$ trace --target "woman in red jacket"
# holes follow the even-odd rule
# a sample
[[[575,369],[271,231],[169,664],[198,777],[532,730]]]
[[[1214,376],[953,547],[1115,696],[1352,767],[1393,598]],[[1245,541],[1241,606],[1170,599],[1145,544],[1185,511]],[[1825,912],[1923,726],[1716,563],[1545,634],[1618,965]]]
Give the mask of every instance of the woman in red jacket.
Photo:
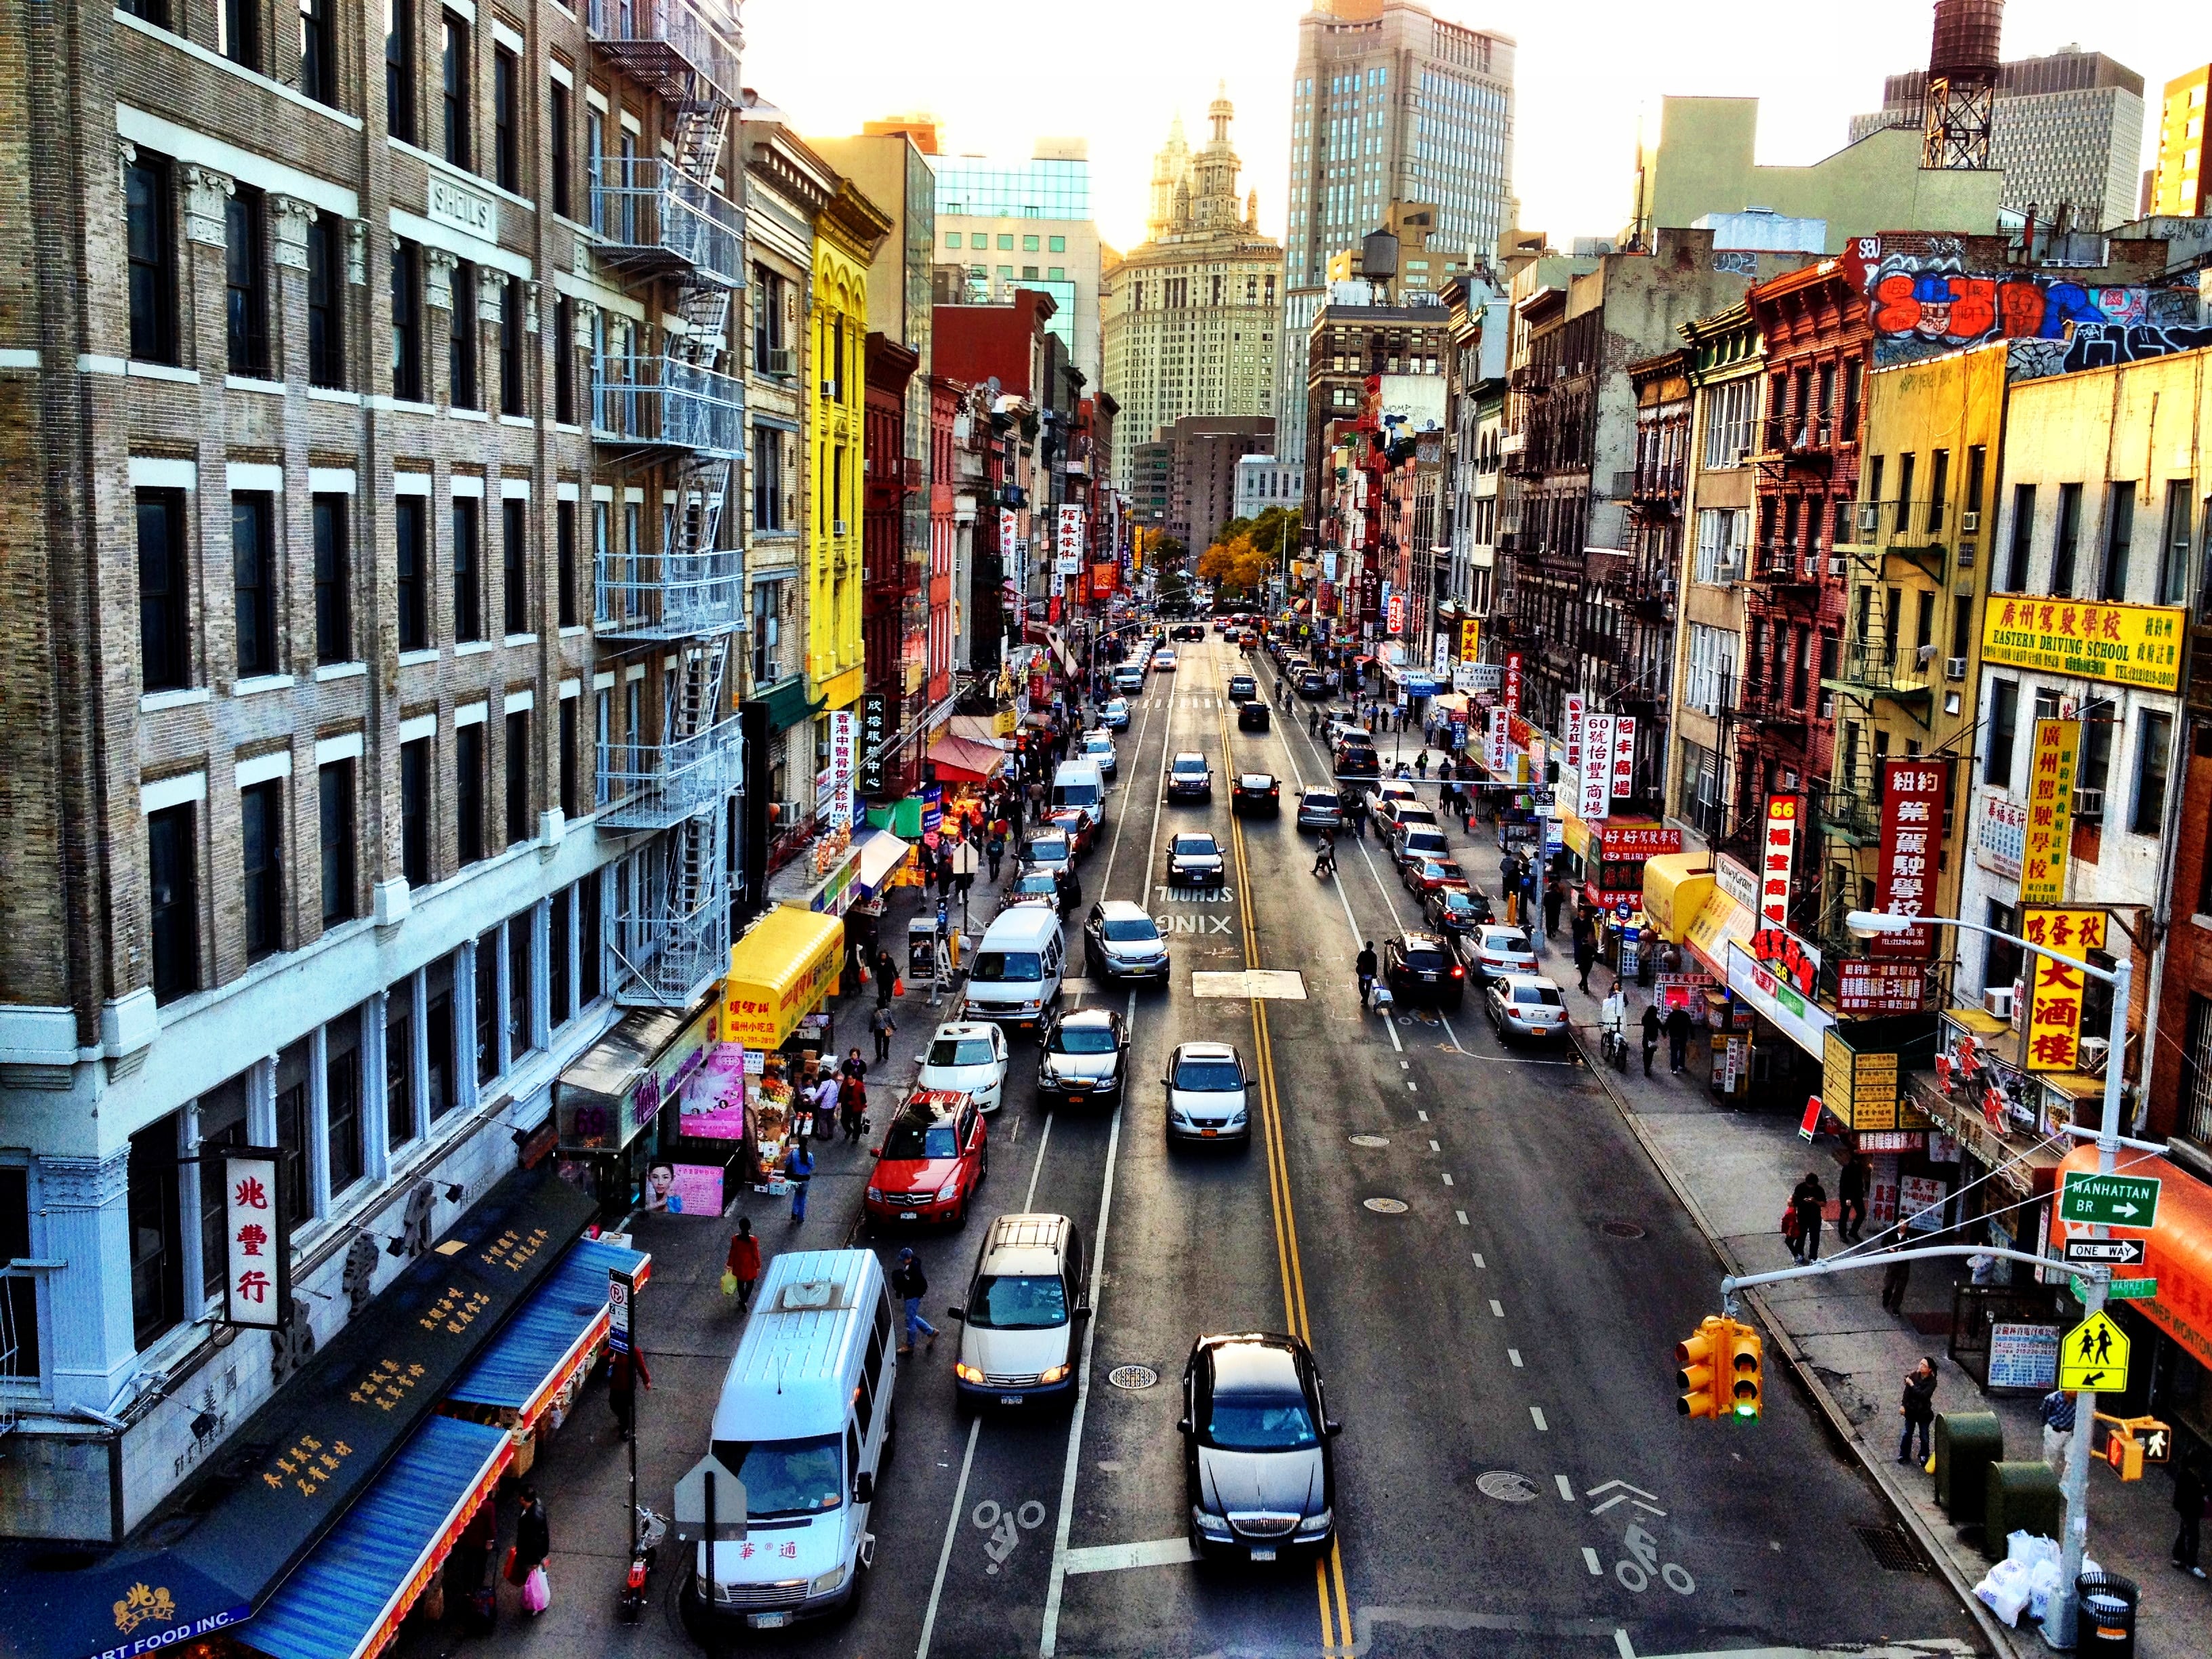
[[[762,1270],[762,1257],[758,1241],[753,1235],[750,1218],[739,1218],[738,1231],[732,1237],[726,1261],[726,1268],[736,1279],[736,1292],[741,1308],[747,1308]]]

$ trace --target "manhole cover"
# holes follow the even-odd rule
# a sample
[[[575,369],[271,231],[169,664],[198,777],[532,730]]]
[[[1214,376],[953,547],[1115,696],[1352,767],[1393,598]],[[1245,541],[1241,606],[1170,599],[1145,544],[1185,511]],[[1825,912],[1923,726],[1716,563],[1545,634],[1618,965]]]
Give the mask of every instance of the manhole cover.
[[[1532,1501],[1539,1496],[1539,1487],[1527,1477],[1515,1472],[1499,1470],[1485,1473],[1477,1480],[1478,1489],[1486,1496],[1497,1500],[1516,1504]]]
[[[1154,1368],[1141,1364],[1125,1364],[1115,1368],[1109,1372],[1107,1379],[1111,1385],[1127,1390],[1139,1390],[1150,1389],[1159,1382],[1159,1374]]]
[[[1404,1201],[1390,1198],[1373,1197],[1363,1200],[1364,1207],[1378,1213],[1389,1214],[1399,1214],[1407,1212],[1409,1207]]]
[[[1387,1146],[1389,1143],[1387,1137],[1365,1133],[1349,1136],[1350,1144],[1366,1148],[1376,1148]]]
[[[1608,1221],[1601,1224],[1601,1230],[1606,1236],[1619,1239],[1638,1239],[1647,1236],[1644,1229],[1633,1223],[1623,1221]]]

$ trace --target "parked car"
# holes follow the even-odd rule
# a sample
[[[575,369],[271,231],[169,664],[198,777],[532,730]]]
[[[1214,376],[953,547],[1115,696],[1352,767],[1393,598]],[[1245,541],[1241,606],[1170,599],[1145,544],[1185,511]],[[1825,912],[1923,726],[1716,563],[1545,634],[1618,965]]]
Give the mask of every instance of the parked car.
[[[924,1089],[911,1093],[891,1120],[873,1154],[876,1159],[864,1196],[864,1211],[872,1227],[881,1228],[898,1224],[935,1223],[964,1225],[975,1191],[988,1174],[988,1135],[984,1118],[975,1102],[965,1094]]]
[[[1306,1345],[1293,1334],[1247,1334],[1201,1335],[1195,1340],[1183,1374],[1182,1415],[1176,1426],[1183,1440],[1190,1543],[1197,1553],[1273,1562],[1285,1551],[1323,1552],[1334,1533],[1333,1440],[1342,1425],[1328,1416],[1321,1376]]]
[[[1237,1050],[1231,1044],[1194,1041],[1179,1045],[1172,1054],[1163,1083],[1166,1091],[1165,1133],[1170,1139],[1227,1139],[1249,1142],[1247,1077]]]
[[[1388,803],[1395,800],[1418,802],[1422,798],[1412,782],[1394,779],[1378,779],[1376,782],[1368,787],[1366,791],[1370,811],[1379,815]]]
[[[1210,800],[1212,797],[1212,775],[1210,765],[1203,755],[1193,750],[1176,754],[1170,763],[1165,792],[1169,800],[1188,799]]]
[[[1225,866],[1218,840],[1211,832],[1179,832],[1171,836],[1166,878],[1170,884],[1220,885],[1224,884]]]
[[[1085,971],[1091,976],[1109,979],[1167,979],[1170,971],[1168,947],[1154,918],[1139,904],[1125,900],[1105,900],[1093,906],[1085,924]]]
[[[1417,860],[1427,858],[1449,859],[1450,855],[1449,844],[1443,831],[1435,827],[1412,825],[1404,830],[1391,844],[1395,860],[1402,871]]]
[[[1382,963],[1383,976],[1395,1003],[1424,1003],[1456,1010],[1462,1003],[1467,970],[1449,939],[1440,934],[1409,933],[1392,936],[1386,941]]]
[[[1040,1047],[1036,1085],[1039,1103],[1049,1108],[1091,1102],[1117,1103],[1122,1098],[1129,1039],[1123,1015],[1106,1007],[1088,1007],[1062,1012],[1048,1026]]]
[[[1126,731],[1130,725],[1131,714],[1129,706],[1124,698],[1118,696],[1110,699],[1101,707],[1099,713],[1100,726],[1106,731]]]
[[[989,1114],[1001,1106],[1008,1066],[1008,1048],[1002,1030],[995,1024],[956,1021],[939,1024],[927,1049],[916,1057],[915,1087],[927,1090],[962,1093],[973,1097],[981,1110]]]
[[[1561,988],[1549,978],[1534,974],[1510,973],[1494,976],[1489,983],[1484,1000],[1492,1024],[1503,1042],[1522,1037],[1558,1042],[1568,1036],[1567,1015]]]
[[[1226,695],[1231,701],[1241,702],[1256,697],[1258,694],[1257,682],[1253,675],[1239,673],[1230,676],[1226,684]]]
[[[1072,867],[1075,855],[1075,849],[1067,831],[1057,826],[1036,830],[1024,840],[1018,851],[1021,864],[1053,872]]]
[[[1311,700],[1319,700],[1326,697],[1330,692],[1325,678],[1318,670],[1306,669],[1298,673],[1296,679],[1296,689],[1300,696]]]
[[[1469,939],[1476,928],[1491,921],[1493,914],[1489,896],[1465,887],[1447,885],[1425,892],[1423,902],[1423,920],[1431,929],[1449,935],[1457,941]]]
[[[1405,830],[1416,825],[1433,830],[1440,827],[1437,813],[1425,802],[1418,799],[1394,799],[1382,803],[1376,811],[1374,821],[1379,836],[1386,844],[1395,848],[1400,836]]]
[[[1493,924],[1479,927],[1470,939],[1467,959],[1471,970],[1479,981],[1486,982],[1496,975],[1535,971],[1535,957],[1528,936],[1518,927]]]
[[[1044,821],[1047,825],[1063,833],[1069,840],[1073,854],[1079,857],[1089,852],[1095,843],[1099,828],[1098,816],[1092,808],[1069,805],[1058,808],[1047,814]]]
[[[1058,881],[1053,867],[1023,865],[1007,894],[1006,902],[1009,906],[1020,903],[1037,902],[1057,907],[1060,898]]]
[[[1237,726],[1240,731],[1265,732],[1271,727],[1271,708],[1267,702],[1255,699],[1240,703],[1237,713]]]
[[[1115,778],[1118,769],[1118,756],[1113,739],[1103,728],[1085,733],[1079,740],[1078,754],[1095,761],[1104,779],[1110,781]],[[1127,718],[1125,708],[1123,718],[1125,726]]]
[[[1233,814],[1260,813],[1280,815],[1280,781],[1272,775],[1264,773],[1248,773],[1238,775],[1232,788],[1231,806]]]
[[[978,1255],[963,1302],[946,1310],[963,1326],[954,1369],[957,1400],[963,1407],[987,1405],[1010,1407],[1069,1402],[1075,1393],[1079,1326],[1091,1313],[1084,1247],[1075,1223],[1060,1214],[1028,1212],[999,1216],[992,1223]]]
[[[1115,671],[1113,683],[1115,690],[1123,692],[1142,692],[1145,684],[1145,667],[1142,662],[1124,664]]]
[[[1370,748],[1374,747],[1372,733],[1350,713],[1338,713],[1330,714],[1324,723],[1324,735],[1332,744],[1348,740],[1356,741]]]
[[[1332,754],[1332,769],[1340,779],[1356,780],[1376,778],[1380,773],[1380,761],[1373,748],[1349,743],[1336,745]]]
[[[1402,868],[1401,878],[1408,890],[1425,900],[1429,894],[1441,889],[1467,886],[1467,879],[1456,860],[1433,857],[1421,857],[1408,861]]]
[[[1177,666],[1177,654],[1171,649],[1162,648],[1154,654],[1151,665],[1156,671],[1166,672],[1175,672]]]

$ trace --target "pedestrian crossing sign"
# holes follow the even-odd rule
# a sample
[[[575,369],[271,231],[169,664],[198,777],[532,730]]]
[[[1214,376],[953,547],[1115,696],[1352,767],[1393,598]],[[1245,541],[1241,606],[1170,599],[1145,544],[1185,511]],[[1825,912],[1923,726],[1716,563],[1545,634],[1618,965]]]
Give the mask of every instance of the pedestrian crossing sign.
[[[2066,1334],[2062,1344],[2057,1383],[2060,1389],[2119,1392],[2127,1385],[2130,1340],[2115,1322],[2101,1312],[2094,1314]]]

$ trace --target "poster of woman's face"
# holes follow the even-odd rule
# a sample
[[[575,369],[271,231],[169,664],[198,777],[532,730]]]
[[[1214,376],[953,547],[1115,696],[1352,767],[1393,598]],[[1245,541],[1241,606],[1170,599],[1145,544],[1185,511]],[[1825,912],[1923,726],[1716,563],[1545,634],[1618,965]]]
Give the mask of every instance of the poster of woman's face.
[[[655,1163],[648,1167],[645,1207],[649,1211],[681,1210],[680,1200],[672,1203],[672,1195],[675,1184],[674,1165],[665,1163]]]

